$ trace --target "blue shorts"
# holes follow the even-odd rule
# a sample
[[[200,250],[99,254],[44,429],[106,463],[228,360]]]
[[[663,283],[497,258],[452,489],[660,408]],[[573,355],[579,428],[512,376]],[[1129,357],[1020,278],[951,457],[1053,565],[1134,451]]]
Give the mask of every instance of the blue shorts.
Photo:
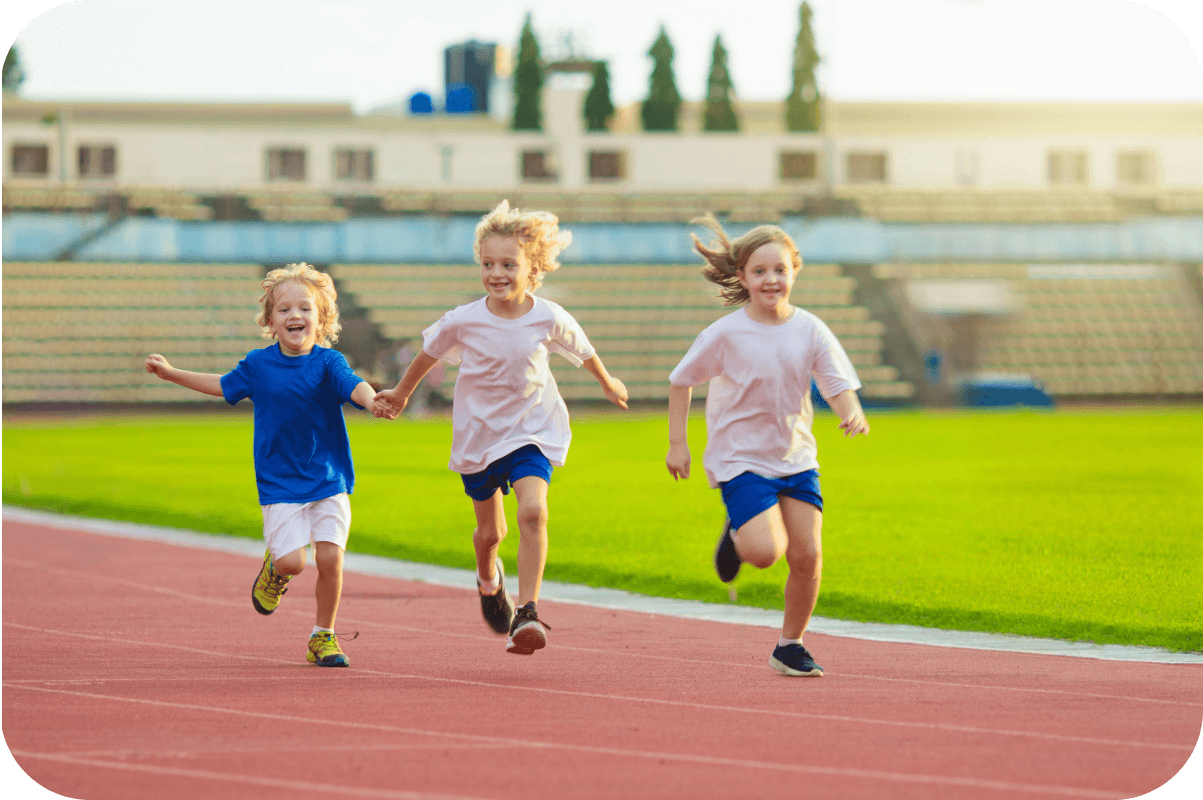
[[[531,444],[522,447],[492,462],[481,472],[461,475],[466,493],[476,501],[484,501],[490,499],[499,488],[503,495],[509,493],[509,487],[521,478],[531,476],[539,477],[549,484],[553,469],[550,462],[537,445]]]
[[[786,496],[812,504],[822,511],[823,507],[818,471],[813,469],[793,475],[777,478],[764,477],[752,472],[745,472],[728,481],[720,483],[723,501],[726,506],[733,530],[737,530],[753,518],[777,504],[780,496]]]

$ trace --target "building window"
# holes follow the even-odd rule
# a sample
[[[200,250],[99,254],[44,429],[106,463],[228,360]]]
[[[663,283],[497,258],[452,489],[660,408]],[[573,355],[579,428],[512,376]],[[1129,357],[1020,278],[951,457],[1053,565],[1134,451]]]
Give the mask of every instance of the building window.
[[[341,180],[363,181],[365,182],[374,180],[374,152],[370,149],[348,149],[335,150],[335,178]]]
[[[302,149],[278,148],[272,148],[267,151],[267,180],[302,181],[306,179],[306,152]]]
[[[1079,185],[1086,184],[1088,179],[1087,170],[1087,153],[1083,151],[1050,151],[1048,157],[1048,178],[1050,184],[1061,185]]]
[[[111,146],[81,145],[78,149],[78,176],[82,179],[90,179],[111,177],[116,174],[116,148]]]
[[[18,145],[12,146],[11,157],[11,170],[14,177],[43,177],[49,174],[49,147],[45,145]]]
[[[546,151],[522,151],[522,176],[525,181],[555,181],[558,176],[554,166],[551,154]]]
[[[957,184],[961,186],[974,186],[978,184],[980,177],[980,154],[975,151],[956,151],[954,158],[954,171]]]
[[[1156,180],[1155,159],[1153,153],[1148,151],[1118,152],[1116,166],[1117,182],[1125,184],[1153,184]]]
[[[599,181],[621,180],[626,178],[626,153],[622,151],[590,151],[588,164],[590,180]]]
[[[780,180],[815,180],[818,176],[818,157],[816,151],[782,151],[780,155]]]
[[[875,152],[851,152],[846,155],[847,175],[848,183],[882,183],[887,181],[887,157],[885,153]]]

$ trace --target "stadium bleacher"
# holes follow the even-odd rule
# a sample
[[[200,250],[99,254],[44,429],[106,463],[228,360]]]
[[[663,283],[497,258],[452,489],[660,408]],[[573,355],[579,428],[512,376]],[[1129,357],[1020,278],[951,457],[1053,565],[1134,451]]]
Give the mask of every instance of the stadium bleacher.
[[[1193,395],[1203,394],[1203,309],[1184,271],[1172,266],[1141,264],[947,264],[883,263],[872,268],[875,277],[902,281],[943,279],[1004,281],[1021,301],[1018,311],[1000,320],[996,331],[982,343],[981,369],[992,372],[1029,374],[1041,381],[1051,394],[1060,396]]]
[[[110,403],[193,402],[204,399],[144,372],[146,354],[159,351],[175,365],[192,371],[225,373],[250,349],[265,344],[254,321],[257,310],[255,288],[263,273],[258,264],[8,262],[4,263],[3,403]]]

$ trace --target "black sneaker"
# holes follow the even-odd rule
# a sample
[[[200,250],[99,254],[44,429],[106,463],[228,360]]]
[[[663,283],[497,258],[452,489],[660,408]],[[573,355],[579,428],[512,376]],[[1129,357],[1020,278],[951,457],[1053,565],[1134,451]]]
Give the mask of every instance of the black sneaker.
[[[810,653],[800,644],[777,645],[769,661],[770,666],[777,671],[787,676],[823,676],[823,669],[813,659]]]
[[[544,648],[547,641],[546,630],[550,628],[538,618],[535,601],[531,601],[516,610],[507,643],[507,652],[522,655],[530,655],[536,650]]]
[[[732,581],[739,572],[742,562],[736,551],[734,541],[731,535],[732,531],[731,521],[727,518],[715,552],[714,562],[716,571],[721,581],[728,583]]]
[[[497,592],[492,595],[480,595],[480,599],[482,615],[489,626],[494,632],[500,635],[505,635],[509,633],[515,613],[514,605],[505,588],[503,562],[499,556],[496,560],[496,567],[499,585]],[[480,580],[477,575],[477,583],[479,588]]]

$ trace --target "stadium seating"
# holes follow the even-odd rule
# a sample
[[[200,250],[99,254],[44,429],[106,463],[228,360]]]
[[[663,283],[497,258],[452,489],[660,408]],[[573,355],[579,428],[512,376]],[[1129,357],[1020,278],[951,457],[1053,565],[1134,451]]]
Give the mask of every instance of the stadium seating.
[[[714,295],[715,287],[701,278],[698,264],[622,265],[568,264],[546,278],[537,294],[564,306],[579,320],[610,370],[625,382],[633,399],[659,400],[667,397],[668,375],[702,328],[729,312]],[[388,339],[419,343],[423,330],[450,308],[482,297],[478,267],[471,265],[398,265],[336,264],[329,269],[343,292],[351,293]],[[866,397],[885,400],[910,397],[914,386],[899,379],[896,368],[881,364],[883,326],[853,301],[855,282],[833,265],[807,265],[793,292],[792,301],[816,313],[832,327],[859,370]],[[564,397],[571,399],[601,399],[593,377],[557,358],[553,360],[553,373]],[[704,397],[705,386],[696,392]]]
[[[4,266],[3,403],[124,403],[205,401],[204,396],[164,382],[145,371],[143,364],[147,353],[160,352],[177,367],[194,371],[225,373],[249,350],[265,344],[254,321],[262,266],[241,264],[151,264],[56,262],[6,262]]]
[[[1120,220],[1123,216],[1120,205],[1114,196],[1108,193],[1081,190],[1023,191],[992,191],[970,190],[940,191],[910,191],[889,187],[839,191],[839,197],[855,201],[864,216],[888,222],[1107,222]]]
[[[1043,382],[1049,392],[1056,396],[1165,395],[1203,393],[1203,310],[1182,269],[1161,265],[879,264],[873,270],[875,277],[905,281],[920,279],[987,279],[1007,282],[1020,300],[1020,311],[999,320],[995,331],[984,341],[979,356],[983,371],[1029,374]]]

